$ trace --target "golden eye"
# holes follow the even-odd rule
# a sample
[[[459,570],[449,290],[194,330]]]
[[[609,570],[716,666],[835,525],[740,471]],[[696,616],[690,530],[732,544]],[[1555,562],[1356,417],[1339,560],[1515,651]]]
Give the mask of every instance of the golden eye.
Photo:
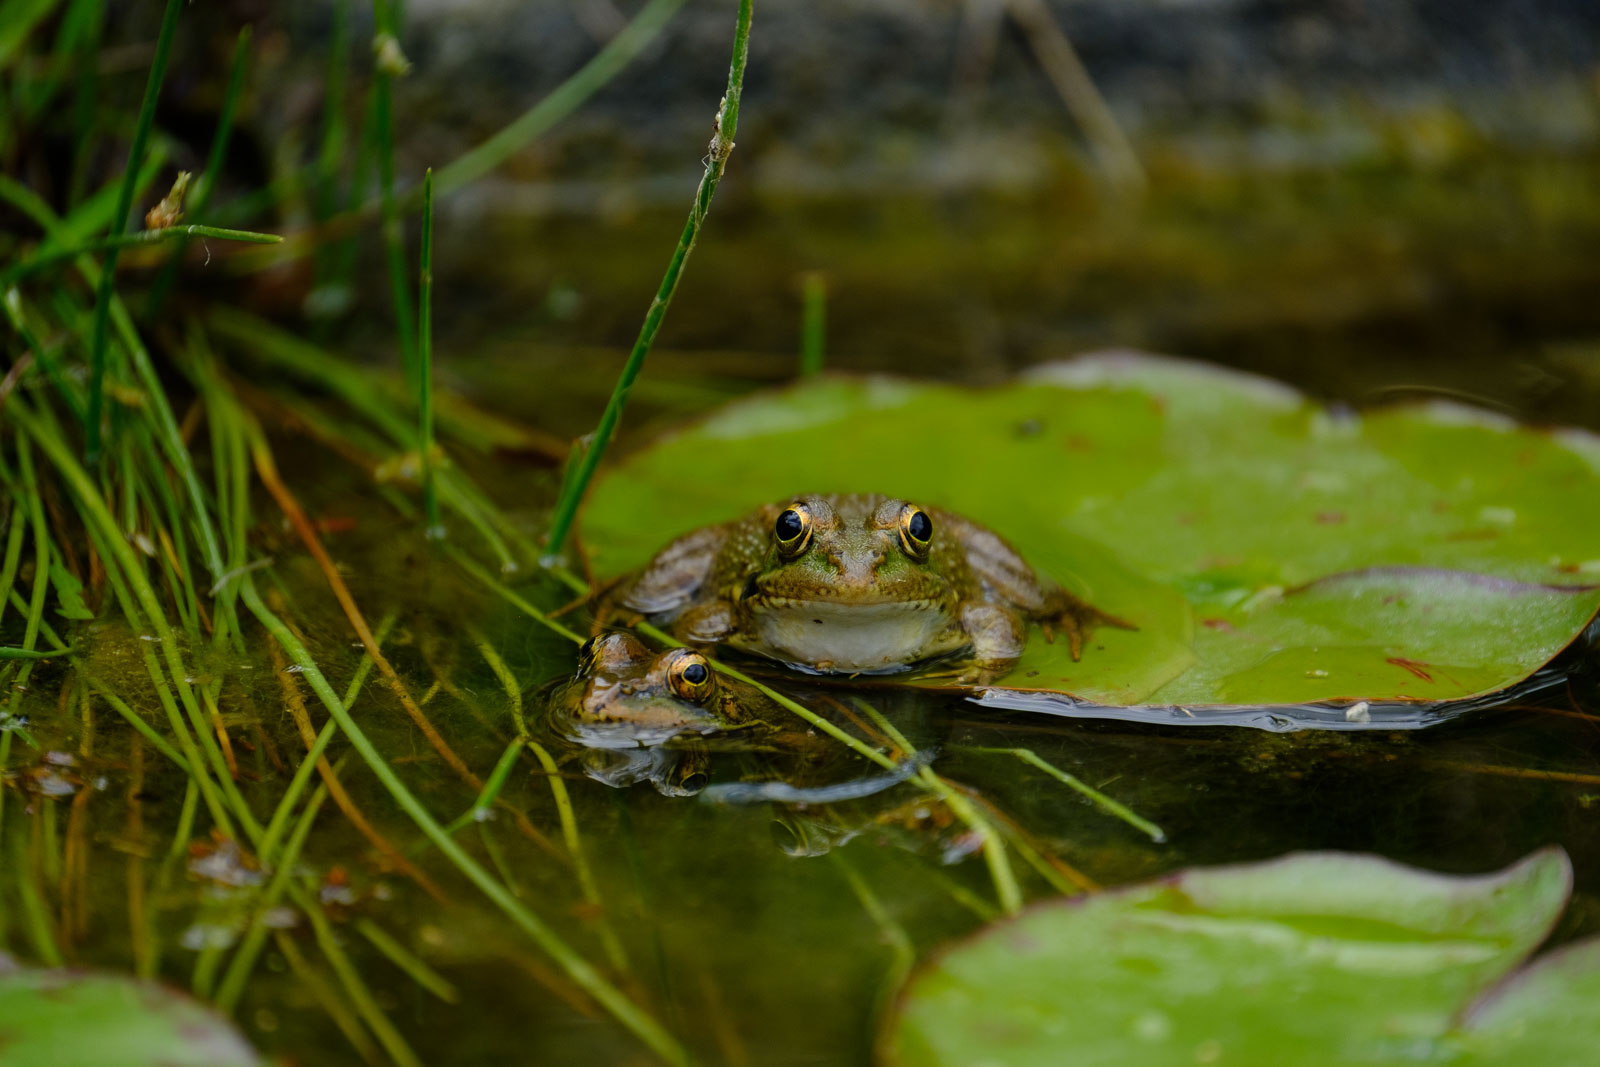
[[[698,652],[681,649],[669,654],[670,660],[667,666],[668,683],[675,694],[684,699],[699,703],[703,702],[710,697],[715,688],[715,680],[707,659]]]
[[[898,527],[901,544],[906,554],[919,561],[927,558],[933,534],[933,525],[930,517],[921,509],[908,504],[901,511],[898,522]]]
[[[795,503],[779,514],[774,525],[775,543],[781,555],[788,559],[796,558],[805,551],[812,534],[813,522],[809,509],[803,504]]]

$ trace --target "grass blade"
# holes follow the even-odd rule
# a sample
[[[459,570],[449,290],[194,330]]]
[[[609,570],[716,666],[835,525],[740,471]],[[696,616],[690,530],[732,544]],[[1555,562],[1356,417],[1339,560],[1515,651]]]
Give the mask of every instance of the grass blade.
[[[417,388],[419,428],[419,452],[428,536],[437,538],[443,535],[440,519],[435,475],[432,391],[432,331],[431,314],[432,292],[433,174],[430,168],[425,174],[420,259],[419,295],[419,319]]]
[[[688,1066],[688,1052],[656,1021],[605,978],[460,847],[397,776],[341,702],[306,649],[262,601],[250,574],[241,578],[241,593],[245,604],[294,662],[363,760],[402,809],[455,867],[551,956],[574,981],[668,1064]]]
[[[497,133],[440,170],[437,179],[438,193],[445,195],[487,174],[575,110],[612,79],[656,38],[686,0],[651,0],[592,59],[535,105]]]
[[[702,177],[690,213],[637,338],[589,444],[584,451],[573,476],[563,484],[550,531],[547,550],[550,557],[559,558],[587,488],[613,436],[633,384],[639,374],[674,295],[684,267],[694,247],[733,148],[746,65],[753,0],[740,0],[727,90],[716,115],[714,131]]]
[[[153,122],[156,103],[170,55],[178,14],[182,6],[181,0],[167,0],[152,65],[111,223],[111,238],[119,237],[125,232],[139,170]],[[101,418],[103,407],[105,364],[112,294],[118,249],[112,248],[107,253],[98,288],[90,353],[91,357],[85,455],[90,466],[98,464],[101,447]]]

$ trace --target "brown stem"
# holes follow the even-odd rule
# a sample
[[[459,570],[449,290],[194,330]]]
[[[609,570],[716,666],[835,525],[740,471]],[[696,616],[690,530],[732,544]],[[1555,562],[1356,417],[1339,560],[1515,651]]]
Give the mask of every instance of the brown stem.
[[[412,879],[436,900],[446,902],[445,893],[413,864],[367,820],[347,793],[326,756],[318,758],[317,769],[328,789],[329,795],[351,823],[382,854],[392,867]],[[295,676],[285,670],[286,665],[279,647],[273,643],[270,648],[275,674],[279,680],[285,702],[308,751],[315,745],[316,735]]]

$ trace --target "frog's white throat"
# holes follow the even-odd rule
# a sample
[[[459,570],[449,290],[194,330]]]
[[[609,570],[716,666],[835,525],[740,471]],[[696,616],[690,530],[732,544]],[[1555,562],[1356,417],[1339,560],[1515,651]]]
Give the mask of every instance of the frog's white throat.
[[[956,650],[967,640],[937,600],[866,604],[764,597],[759,604],[749,604],[744,639],[731,642],[736,646],[804,669],[828,673],[880,673],[903,669],[910,664]]]

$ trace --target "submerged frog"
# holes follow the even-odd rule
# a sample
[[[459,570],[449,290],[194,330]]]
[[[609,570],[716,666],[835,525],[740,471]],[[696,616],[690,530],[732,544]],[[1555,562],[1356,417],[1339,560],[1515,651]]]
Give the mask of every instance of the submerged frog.
[[[715,753],[735,754],[743,780],[718,786],[720,803],[799,802],[821,803],[870,795],[911,777],[926,761],[920,754],[898,773],[835,781],[841,758],[858,774],[849,750],[818,733],[798,727],[778,703],[751,684],[714,672],[703,654],[685,647],[656,652],[627,632],[610,632],[591,639],[581,649],[576,673],[547,690],[546,712],[553,731],[579,748],[578,757],[587,775],[617,788],[648,780],[664,795],[679,796],[697,794],[709,784],[712,758]]]
[[[576,673],[549,690],[546,700],[547,717],[554,732],[581,748],[580,759],[587,775],[617,788],[648,780],[664,795],[679,796],[697,794],[709,781],[710,741],[720,740],[720,747],[755,748],[783,744],[783,737],[772,725],[783,714],[777,704],[753,686],[715,674],[704,655],[686,647],[657,652],[626,632],[611,632],[592,638],[581,648]]]
[[[580,650],[577,672],[551,691],[547,705],[551,726],[563,737],[590,747],[623,748],[658,745],[680,736],[702,736],[761,728],[782,714],[776,703],[752,686],[727,677],[718,677],[703,654],[687,647],[656,652],[628,632],[614,631],[590,639]]]
[[[1075,661],[1090,628],[1102,624],[1133,630],[1129,623],[1098,610],[1042,577],[998,534],[959,515],[881,495],[807,495],[763,508],[740,520],[691,532],[664,548],[620,595],[621,607],[670,624],[674,636],[696,646],[721,643],[811,673],[887,673],[967,651],[978,680],[1005,673],[1023,653],[1029,621],[1065,630]]]

